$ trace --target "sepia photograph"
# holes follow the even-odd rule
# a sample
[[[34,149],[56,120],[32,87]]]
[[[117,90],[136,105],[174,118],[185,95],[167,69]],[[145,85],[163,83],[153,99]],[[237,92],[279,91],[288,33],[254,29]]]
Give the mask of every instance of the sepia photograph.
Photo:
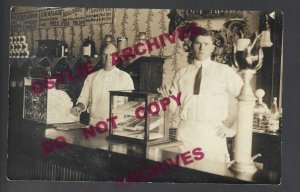
[[[283,12],[279,11],[179,9],[94,8],[80,7],[36,7],[12,6],[10,11],[9,62],[9,93],[7,171],[7,180],[70,181],[83,181],[110,182],[118,186],[140,182],[165,183],[213,183],[236,184],[281,184],[282,139],[283,83]]]

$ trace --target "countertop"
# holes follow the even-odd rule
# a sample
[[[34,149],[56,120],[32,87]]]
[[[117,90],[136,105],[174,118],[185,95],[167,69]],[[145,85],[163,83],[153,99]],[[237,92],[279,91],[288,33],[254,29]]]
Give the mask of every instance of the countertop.
[[[34,159],[50,161],[67,167],[74,170],[78,170],[94,177],[94,181],[113,181],[115,177],[125,177],[126,174],[132,172],[148,165],[157,163],[168,158],[173,158],[177,155],[182,152],[180,148],[181,142],[177,141],[145,147],[144,146],[106,139],[108,133],[87,139],[83,137],[81,129],[77,129],[65,131],[47,127],[45,124],[38,124],[34,122],[26,120],[18,121],[12,119],[9,131],[9,154],[16,153],[21,153]],[[262,169],[252,174],[237,174],[228,169],[228,165],[209,161],[204,158],[202,160],[196,161],[186,166],[180,165],[181,167],[166,173],[158,175],[150,179],[151,182],[171,182],[194,183],[229,183],[234,184],[249,183],[280,184],[280,172],[272,171],[266,169]],[[56,150],[52,153],[48,155],[43,155],[40,144],[45,141],[52,141],[59,136],[63,136],[67,142],[67,146],[60,150]]]

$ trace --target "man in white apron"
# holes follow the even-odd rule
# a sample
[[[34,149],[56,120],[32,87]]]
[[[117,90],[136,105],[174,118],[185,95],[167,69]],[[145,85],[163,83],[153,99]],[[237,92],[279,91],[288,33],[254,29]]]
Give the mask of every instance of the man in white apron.
[[[109,91],[118,90],[134,90],[134,85],[132,80],[129,74],[117,68],[112,62],[112,53],[117,52],[116,47],[112,44],[106,44],[102,49],[101,56],[102,62],[104,66],[101,70],[95,72],[89,75],[86,79],[80,95],[77,101],[77,105],[71,109],[71,113],[75,115],[79,115],[83,111],[89,108],[90,116],[89,124],[94,125],[98,122],[109,118]],[[113,104],[120,105],[126,102],[126,97],[118,97],[117,101]]]
[[[177,128],[177,139],[183,142],[182,150],[192,150],[197,147],[203,148],[204,158],[213,161],[222,162],[226,163],[230,161],[227,148],[226,137],[233,137],[236,131],[235,127],[235,123],[237,112],[237,101],[236,97],[239,95],[243,82],[239,75],[233,69],[226,65],[212,61],[210,58],[214,48],[213,42],[211,37],[204,28],[198,35],[190,38],[192,43],[192,50],[189,54],[188,61],[188,65],[180,69],[175,75],[171,88],[169,89],[164,85],[158,90],[164,97],[170,94],[175,94],[181,91],[181,104],[180,108],[171,105],[170,110],[177,114],[178,119],[173,122],[173,127]]]

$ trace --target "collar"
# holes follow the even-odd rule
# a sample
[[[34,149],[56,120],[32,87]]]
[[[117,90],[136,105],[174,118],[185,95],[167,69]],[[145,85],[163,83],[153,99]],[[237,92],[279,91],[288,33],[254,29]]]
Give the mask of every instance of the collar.
[[[205,68],[211,63],[211,59],[209,58],[206,59],[202,61],[201,61],[194,59],[194,61],[193,65],[198,68],[201,66],[201,67]]]
[[[105,73],[103,74],[110,74],[117,71],[119,69],[116,67],[115,66],[112,70],[108,71],[107,71],[103,69],[101,70]]]

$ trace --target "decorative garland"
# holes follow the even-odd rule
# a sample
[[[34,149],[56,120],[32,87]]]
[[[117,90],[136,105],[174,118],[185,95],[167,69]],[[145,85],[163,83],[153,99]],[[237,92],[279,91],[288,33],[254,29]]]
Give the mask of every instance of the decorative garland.
[[[53,33],[55,40],[58,38],[58,34],[57,29],[55,26],[53,29]]]
[[[112,36],[112,41],[114,44],[115,40],[115,36],[116,32],[115,26],[115,22],[113,21],[111,25],[110,23],[110,32]],[[113,11],[114,13],[113,14],[115,15],[115,8]]]
[[[83,41],[83,26],[81,23],[80,27],[80,31],[79,36],[80,43],[84,42]]]
[[[91,32],[89,32],[91,40],[93,40],[94,34],[95,34],[93,25],[90,25],[89,27],[89,31]]]
[[[152,38],[151,23],[153,20],[152,18],[154,15],[152,11],[152,9],[149,9],[146,21],[146,35],[148,39],[151,39]]]
[[[121,33],[120,33],[122,37],[126,37],[126,24],[128,24],[128,20],[127,22],[128,18],[128,15],[127,10],[125,7],[122,20],[121,25]]]
[[[50,29],[46,28],[46,39],[49,39],[49,30]]]
[[[165,14],[166,10],[165,9],[161,9],[159,12],[161,17],[160,18],[159,22],[160,26],[160,27],[162,34],[166,32],[167,30],[166,22],[165,17],[166,17]],[[159,53],[160,56],[163,56],[164,54],[164,47],[161,47]]]
[[[171,64],[172,66],[172,71],[176,72],[178,70],[178,66],[177,65],[178,59],[177,57],[180,52],[178,51],[181,49],[180,42],[178,38],[176,38],[176,40],[172,55],[173,55],[173,60]]]
[[[103,22],[101,22],[101,24],[99,26],[99,35],[98,33],[99,37],[100,45],[102,45],[103,43]],[[101,47],[102,46],[100,46],[100,47]]]
[[[74,26],[71,26],[70,29],[71,36],[70,49],[71,54],[73,55],[73,51],[75,42],[74,37],[75,35]]]
[[[65,40],[65,27],[62,27],[62,39]]]
[[[34,31],[33,30],[29,31],[31,32],[31,51],[33,54],[34,50]]]
[[[139,13],[140,15],[139,10],[140,9],[136,9],[133,15],[134,19],[133,26],[133,30],[131,30],[135,32],[135,39],[138,39],[138,35],[140,31],[139,25],[139,21],[138,17],[139,19]]]
[[[42,33],[40,28],[39,27],[38,32],[39,40],[43,39],[42,38]]]

